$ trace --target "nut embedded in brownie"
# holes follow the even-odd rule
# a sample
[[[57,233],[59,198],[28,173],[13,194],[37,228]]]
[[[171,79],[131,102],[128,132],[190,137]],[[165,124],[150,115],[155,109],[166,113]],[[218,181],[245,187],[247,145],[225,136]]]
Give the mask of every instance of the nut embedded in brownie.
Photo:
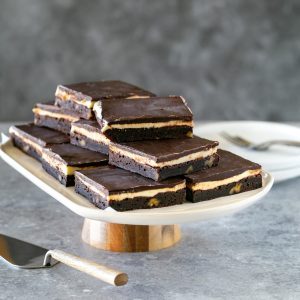
[[[187,182],[187,200],[193,202],[198,202],[235,194],[256,189],[262,187],[261,166],[232,153],[221,149],[217,152],[220,157],[219,163],[217,167],[198,172],[191,174],[185,175]]]
[[[170,206],[172,205],[181,204],[185,201],[185,180],[182,178],[174,178],[166,180],[162,182],[156,182],[125,170],[108,165],[97,168],[75,172],[75,191],[90,200],[96,206],[102,209],[110,207],[118,211],[126,211],[136,209],[143,209]]]
[[[219,159],[217,152],[218,142],[205,139],[195,136],[192,138],[153,140],[139,141],[118,144],[111,141],[109,153],[109,163],[132,172],[138,173],[144,176],[152,179],[156,181],[160,181],[167,178],[190,173],[212,167],[217,165]]]
[[[36,126],[32,123],[27,124],[11,126],[9,130],[10,135],[12,139],[14,145],[19,148],[24,152],[40,161],[42,153],[42,148],[49,147],[53,144],[57,144],[68,143],[70,142],[70,137],[62,133],[48,128]]]

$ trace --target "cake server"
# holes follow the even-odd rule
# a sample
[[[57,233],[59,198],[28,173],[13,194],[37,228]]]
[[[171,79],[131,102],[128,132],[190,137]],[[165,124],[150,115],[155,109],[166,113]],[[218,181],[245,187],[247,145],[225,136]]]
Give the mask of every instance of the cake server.
[[[110,284],[118,286],[124,285],[128,282],[128,278],[127,274],[121,272],[104,266],[92,261],[87,260],[60,250],[50,250],[28,243],[24,241],[0,234],[0,257],[10,265],[22,269],[28,269],[49,268],[55,266],[59,261],[71,267],[95,277]]]

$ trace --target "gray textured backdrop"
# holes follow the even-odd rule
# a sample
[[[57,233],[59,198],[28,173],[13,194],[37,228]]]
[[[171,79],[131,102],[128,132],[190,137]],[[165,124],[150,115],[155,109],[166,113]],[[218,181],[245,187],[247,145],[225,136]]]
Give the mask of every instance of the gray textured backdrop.
[[[252,1],[246,0],[142,1],[74,1],[7,0],[0,3],[0,120],[23,120],[31,118],[31,108],[35,102],[52,98],[57,84],[104,79],[120,79],[137,84],[160,94],[181,94],[186,97],[198,119],[234,119],[299,120],[300,95],[300,0],[266,0]]]

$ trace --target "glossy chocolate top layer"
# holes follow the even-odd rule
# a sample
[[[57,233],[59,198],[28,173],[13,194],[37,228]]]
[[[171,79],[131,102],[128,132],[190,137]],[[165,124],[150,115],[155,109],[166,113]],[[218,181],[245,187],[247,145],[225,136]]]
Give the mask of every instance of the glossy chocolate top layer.
[[[16,125],[11,127],[10,132],[16,132],[22,137],[29,139],[43,147],[47,146],[51,144],[56,144],[69,143],[70,139],[68,136],[62,133],[48,128],[36,126],[32,123],[21,125]]]
[[[205,151],[218,146],[219,143],[216,141],[212,141],[198,137],[197,135],[192,138],[170,139],[154,140],[150,140],[130,142],[120,144],[112,143],[112,145],[119,149],[123,149],[126,151],[139,155],[150,158],[158,162],[163,162],[176,159],[191,154],[198,152]]]
[[[179,120],[192,121],[193,117],[191,110],[188,107],[185,100],[179,96],[171,96],[167,97],[157,97],[130,99],[117,99],[113,101],[103,100],[96,103],[94,109],[97,119],[103,119],[106,123],[111,124],[121,123],[150,122],[150,123],[154,122],[174,120]]]
[[[95,82],[87,82],[79,83],[64,85],[58,85],[58,91],[68,92],[66,93],[76,95],[77,100],[92,100],[94,101],[102,99],[121,98],[125,98],[137,96],[154,96],[154,94],[150,92],[128,83],[120,81],[99,81]]]
[[[97,121],[95,120],[82,120],[82,119],[78,121],[72,123],[72,126],[77,127],[83,128],[87,129],[91,131],[97,131],[101,132],[100,127]]]
[[[255,163],[243,158],[228,151],[223,150],[219,149],[217,153],[220,157],[219,163],[217,167],[210,168],[202,171],[186,175],[185,176],[188,182],[196,183],[201,182],[214,181],[226,179],[242,173],[249,170],[256,170],[261,168],[260,164]]]
[[[63,115],[68,115],[79,118],[76,114],[76,112],[67,110],[63,108],[53,105],[46,103],[37,103],[35,106],[34,110],[33,108],[34,113],[38,113],[35,110],[36,108],[41,110],[53,113],[57,113]]]
[[[61,144],[53,145],[49,148],[44,150],[49,154],[54,156],[59,159],[64,163],[70,166],[85,166],[92,165],[95,163],[106,163],[108,160],[108,156],[100,153],[92,151],[82,148],[76,146],[68,143],[69,144]]]
[[[128,171],[111,166],[107,165],[87,170],[77,171],[74,176],[83,176],[90,184],[95,185],[99,187],[108,194],[116,192],[130,191],[134,192],[137,191],[153,189],[168,187],[172,187],[179,184],[184,183],[184,178],[172,178],[161,182],[157,182],[152,180]]]

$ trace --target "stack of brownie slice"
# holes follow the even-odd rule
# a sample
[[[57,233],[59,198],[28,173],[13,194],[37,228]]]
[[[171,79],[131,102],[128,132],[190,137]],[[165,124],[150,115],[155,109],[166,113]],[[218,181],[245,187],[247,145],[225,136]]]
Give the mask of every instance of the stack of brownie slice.
[[[218,149],[218,142],[205,139],[193,135],[193,115],[184,98],[180,96],[159,97],[138,87],[119,81],[100,81],[57,86],[54,104],[37,103],[34,109],[34,124],[29,124],[10,127],[10,133],[14,144],[28,154],[41,161],[44,169],[65,186],[75,185],[75,191],[88,199],[101,209],[111,207],[119,211],[160,207],[181,204],[186,201],[197,202],[234,194],[262,187],[261,166],[226,151]]]

